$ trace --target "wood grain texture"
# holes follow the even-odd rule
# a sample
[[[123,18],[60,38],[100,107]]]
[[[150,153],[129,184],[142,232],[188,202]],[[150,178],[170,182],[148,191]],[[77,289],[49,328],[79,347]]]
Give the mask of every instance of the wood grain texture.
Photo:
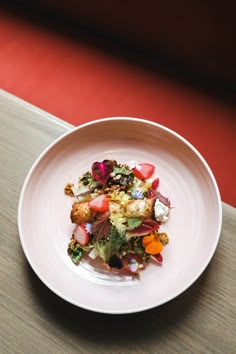
[[[0,186],[1,190],[0,227],[1,231],[0,238],[0,353],[197,353],[233,353],[236,346],[236,270],[235,255],[236,249],[234,238],[236,231],[236,209],[223,203],[223,223],[220,241],[213,259],[201,277],[186,291],[180,296],[163,306],[137,314],[123,315],[105,315],[84,310],[71,305],[55,295],[41,282],[32,270],[23,253],[18,235],[17,218],[18,201],[23,182],[29,169],[36,158],[49,143],[72,127],[47,113],[0,90]]]

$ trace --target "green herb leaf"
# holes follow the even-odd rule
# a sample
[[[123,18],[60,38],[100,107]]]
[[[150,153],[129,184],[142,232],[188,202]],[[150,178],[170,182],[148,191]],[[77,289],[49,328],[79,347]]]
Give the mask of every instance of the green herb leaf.
[[[127,220],[128,224],[128,229],[132,230],[133,229],[139,226],[142,222],[142,220],[138,218],[130,218]]]
[[[125,232],[119,232],[113,225],[110,233],[109,238],[111,245],[112,251],[115,252],[120,250],[121,246],[123,246],[127,241],[126,237]]]
[[[117,174],[126,175],[133,174],[133,171],[129,169],[124,166],[120,167],[114,167],[113,170],[113,174],[114,172],[117,176]]]
[[[78,247],[76,249],[72,250],[71,251],[70,256],[72,260],[75,264],[79,264],[79,263],[81,259],[84,254],[84,250]]]

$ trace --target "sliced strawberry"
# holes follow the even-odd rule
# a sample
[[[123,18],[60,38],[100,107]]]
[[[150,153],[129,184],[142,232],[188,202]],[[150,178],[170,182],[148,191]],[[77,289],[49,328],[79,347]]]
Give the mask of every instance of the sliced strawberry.
[[[109,202],[107,196],[104,194],[103,194],[93,199],[88,203],[89,207],[97,211],[101,212],[105,212],[109,210]]]
[[[88,243],[89,239],[89,234],[86,230],[85,226],[80,224],[81,225],[77,225],[73,232],[73,235],[77,242],[82,246],[86,245]]]
[[[151,164],[147,163],[142,163],[137,165],[135,166],[137,167],[133,168],[133,172],[136,177],[141,180],[145,180],[149,178],[153,175],[155,168],[155,166]]]

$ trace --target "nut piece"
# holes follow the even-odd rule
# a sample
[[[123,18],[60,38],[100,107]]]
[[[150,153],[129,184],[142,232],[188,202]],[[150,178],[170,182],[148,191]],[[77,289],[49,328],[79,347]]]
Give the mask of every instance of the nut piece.
[[[90,222],[92,222],[97,214],[97,211],[94,210],[89,207],[88,202],[84,202],[78,203],[80,202],[75,202],[72,206],[71,215],[71,219],[72,223],[78,224],[82,224]]]
[[[64,189],[64,193],[67,195],[71,196],[75,196],[74,195],[72,188],[74,187],[74,184],[72,183],[67,183],[67,184]]]
[[[159,238],[163,245],[165,245],[169,243],[169,239],[168,235],[164,232],[158,232],[158,234]]]

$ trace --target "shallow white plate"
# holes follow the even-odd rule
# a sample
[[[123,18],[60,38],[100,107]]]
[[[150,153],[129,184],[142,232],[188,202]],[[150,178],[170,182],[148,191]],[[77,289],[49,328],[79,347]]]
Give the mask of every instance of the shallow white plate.
[[[25,181],[20,197],[18,219],[20,239],[26,256],[31,266],[40,279],[54,292],[67,301],[83,308],[99,312],[118,314],[137,312],[158,306],[174,298],[188,288],[201,274],[207,266],[213,255],[219,240],[222,218],[221,200],[217,185],[213,175],[205,160],[193,146],[179,135],[163,126],[142,119],[117,117],[98,120],[80,126],[58,139],[45,150],[33,165]],[[155,175],[160,178],[160,191],[171,200],[173,207],[169,220],[162,228],[170,236],[170,242],[164,249],[162,253],[164,260],[162,266],[149,264],[139,280],[126,276],[119,276],[119,273],[98,269],[88,262],[84,261],[78,266],[74,265],[67,254],[67,245],[74,227],[70,220],[70,214],[72,199],[64,195],[64,187],[69,182],[77,182],[79,176],[88,170],[94,161],[101,161],[105,159],[114,159],[121,163],[136,160],[141,163],[148,162],[156,166]]]

